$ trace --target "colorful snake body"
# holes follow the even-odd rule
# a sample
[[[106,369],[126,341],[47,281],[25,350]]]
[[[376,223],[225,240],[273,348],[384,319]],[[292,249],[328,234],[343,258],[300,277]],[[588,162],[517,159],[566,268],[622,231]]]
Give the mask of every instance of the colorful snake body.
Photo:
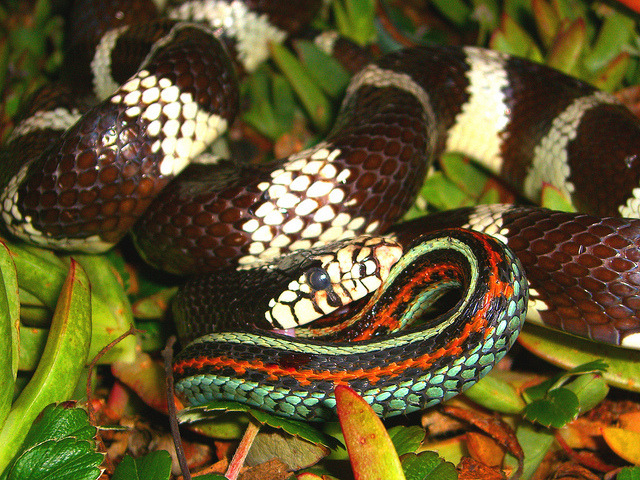
[[[246,70],[256,65],[250,38],[285,35],[248,10],[244,2],[189,2],[169,15],[210,22],[210,26],[163,19],[132,27],[117,24],[95,36],[91,66],[98,74],[93,84],[104,99],[82,114],[85,102],[66,94],[75,103],[63,108],[49,90],[41,93],[3,151],[2,217],[9,232],[26,241],[55,248],[96,252],[110,248],[133,227],[135,242],[148,262],[174,273],[187,274],[215,270],[217,277],[191,282],[176,303],[185,305],[181,328],[185,340],[216,330],[202,318],[204,301],[192,299],[195,291],[246,270],[289,271],[270,262],[280,259],[312,268],[292,275],[283,293],[266,300],[267,309],[256,325],[289,329],[361,296],[365,283],[380,285],[377,310],[393,304],[387,331],[406,325],[423,310],[423,299],[441,296],[438,284],[462,290],[454,310],[411,329],[352,345],[329,345],[267,332],[215,333],[196,340],[182,352],[176,363],[177,388],[192,405],[220,395],[297,418],[320,419],[331,415],[333,384],[351,384],[384,416],[422,408],[452,396],[478,379],[510,348],[521,325],[528,292],[521,265],[502,245],[481,235],[449,230],[439,236],[420,237],[433,225],[475,228],[497,236],[515,250],[529,275],[534,311],[542,322],[602,341],[638,348],[639,221],[557,213],[535,208],[483,207],[398,227],[393,234],[407,252],[394,268],[395,255],[367,260],[371,246],[348,250],[357,268],[343,268],[350,255],[336,256],[350,288],[333,286],[333,273],[311,258],[324,245],[342,239],[387,232],[410,206],[433,159],[444,150],[457,150],[475,157],[512,186],[537,202],[543,183],[555,185],[582,210],[593,215],[640,217],[640,131],[638,120],[611,96],[546,67],[480,48],[422,47],[391,53],[360,71],[350,83],[333,131],[317,146],[268,165],[199,164],[201,152],[232,122],[238,102],[234,68],[211,28],[225,23]],[[364,282],[368,267],[385,274]],[[421,263],[438,256],[440,267]],[[238,33],[248,24],[253,34]],[[105,80],[110,69],[115,80]]]

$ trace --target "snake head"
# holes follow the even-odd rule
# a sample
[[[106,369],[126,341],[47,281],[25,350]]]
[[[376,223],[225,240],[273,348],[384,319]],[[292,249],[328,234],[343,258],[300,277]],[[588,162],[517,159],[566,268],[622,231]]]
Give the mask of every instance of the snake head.
[[[309,323],[375,291],[388,276],[391,268],[402,256],[402,248],[398,243],[383,237],[362,236],[340,241],[302,253],[294,252],[288,256],[285,264],[277,267],[297,272],[285,289],[269,301],[269,309],[265,314],[268,322],[278,329],[288,329]]]

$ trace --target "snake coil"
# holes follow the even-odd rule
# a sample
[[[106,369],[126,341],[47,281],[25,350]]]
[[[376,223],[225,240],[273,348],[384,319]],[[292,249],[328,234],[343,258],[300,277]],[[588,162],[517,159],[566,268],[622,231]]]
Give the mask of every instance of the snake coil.
[[[302,18],[294,17],[284,3],[190,0],[171,9],[165,18],[155,18],[154,6],[80,1],[67,73],[76,73],[75,89],[87,86],[91,72],[98,100],[54,87],[41,91],[2,151],[0,203],[6,230],[25,241],[52,248],[98,252],[111,248],[131,229],[143,257],[157,267],[179,274],[215,273],[189,282],[177,298],[183,339],[198,338],[182,352],[175,366],[179,388],[193,405],[219,394],[297,418],[326,419],[332,403],[332,385],[344,382],[358,389],[381,415],[391,415],[440,402],[474,382],[509,348],[521,326],[528,291],[519,261],[529,277],[532,319],[597,340],[639,348],[640,221],[616,217],[640,217],[640,130],[638,120],[612,96],[544,66],[480,48],[422,47],[389,53],[361,70],[351,81],[333,131],[315,147],[264,165],[238,165],[222,159],[205,166],[202,151],[232,123],[239,104],[235,68],[227,53],[232,50],[247,71],[266,57],[266,40],[282,41],[285,28],[297,29],[311,18],[320,1],[310,0]],[[390,228],[411,205],[432,162],[444,150],[469,154],[535,202],[545,184],[557,186],[584,214],[563,214],[534,207],[489,206],[457,211]],[[213,285],[231,291],[229,305],[249,304],[255,310],[254,328],[295,328],[358,300],[368,312],[391,311],[381,330],[401,327],[424,310],[423,301],[454,285],[463,293],[456,309],[408,330],[350,345],[329,345],[262,331],[215,333],[209,318],[224,308],[211,308],[201,292]],[[266,293],[243,279],[250,295],[243,297],[224,283],[245,273],[275,274],[280,291]],[[91,13],[98,4],[121,17],[104,27],[93,27]],[[457,226],[483,231],[500,239],[508,248],[480,235],[456,230],[423,238],[431,229]],[[477,313],[490,304],[505,307],[492,318]],[[442,266],[426,266],[419,262],[437,256]],[[363,297],[377,288],[378,305]],[[366,378],[353,375],[360,367]]]

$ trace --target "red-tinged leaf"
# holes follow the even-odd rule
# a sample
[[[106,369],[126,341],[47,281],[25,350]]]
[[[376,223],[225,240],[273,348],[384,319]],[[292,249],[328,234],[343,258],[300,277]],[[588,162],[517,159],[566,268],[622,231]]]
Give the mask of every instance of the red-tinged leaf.
[[[307,473],[303,473],[296,476],[296,480],[324,480],[319,476],[313,473],[305,472]]]
[[[630,9],[638,13],[640,13],[640,0],[618,0],[618,2],[624,5]]]
[[[532,0],[531,2],[532,12],[542,40],[546,47],[550,46],[557,31],[559,23],[559,19],[556,12],[547,0]]]
[[[464,420],[478,428],[487,434],[509,453],[518,458],[522,458],[523,453],[514,431],[509,425],[498,418],[475,410],[461,408],[451,405],[445,405],[444,410],[446,413],[460,419]]]
[[[499,468],[488,466],[483,463],[469,457],[464,457],[458,466],[458,480],[476,480],[480,479],[485,480],[505,480],[505,475]]]
[[[116,378],[136,392],[139,397],[148,405],[157,410],[166,413],[167,408],[164,371],[161,364],[155,361],[146,353],[139,353],[133,362],[114,362],[112,365],[112,372]]]
[[[619,101],[623,103],[627,108],[633,112],[636,116],[640,117],[640,85],[634,85],[622,89],[615,92],[615,95]]]
[[[353,390],[346,386],[337,386],[335,390],[337,411],[354,474],[355,480],[386,480],[405,479],[401,464],[392,442],[381,421],[367,403]]]
[[[330,453],[329,449],[321,445],[315,444],[301,438],[287,434],[281,431],[260,432],[252,443],[246,459],[246,465],[251,466],[262,464],[275,456],[289,467],[290,470],[295,471],[312,466]]]
[[[467,432],[467,447],[472,458],[490,467],[496,467],[501,465],[504,455],[504,451],[495,440],[485,435],[480,434],[476,432]]]
[[[547,60],[547,64],[568,74],[575,74],[576,67],[578,60],[586,45],[586,28],[584,19],[578,18],[559,32],[555,39]]]

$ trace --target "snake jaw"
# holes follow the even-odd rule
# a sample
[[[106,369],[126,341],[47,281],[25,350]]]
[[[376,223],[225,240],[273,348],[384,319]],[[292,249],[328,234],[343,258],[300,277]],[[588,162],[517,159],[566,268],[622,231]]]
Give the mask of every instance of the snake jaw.
[[[311,267],[303,272],[297,279],[290,282],[287,289],[271,302],[267,320],[282,329],[293,328],[307,324],[368,295],[377,289],[387,277],[392,267],[402,256],[402,247],[397,243],[382,237],[359,236],[355,238],[338,242],[339,247],[335,253],[328,253],[328,249],[324,247],[318,250],[316,255],[308,256],[305,260],[311,262]],[[319,271],[326,275],[326,285],[315,282]]]

